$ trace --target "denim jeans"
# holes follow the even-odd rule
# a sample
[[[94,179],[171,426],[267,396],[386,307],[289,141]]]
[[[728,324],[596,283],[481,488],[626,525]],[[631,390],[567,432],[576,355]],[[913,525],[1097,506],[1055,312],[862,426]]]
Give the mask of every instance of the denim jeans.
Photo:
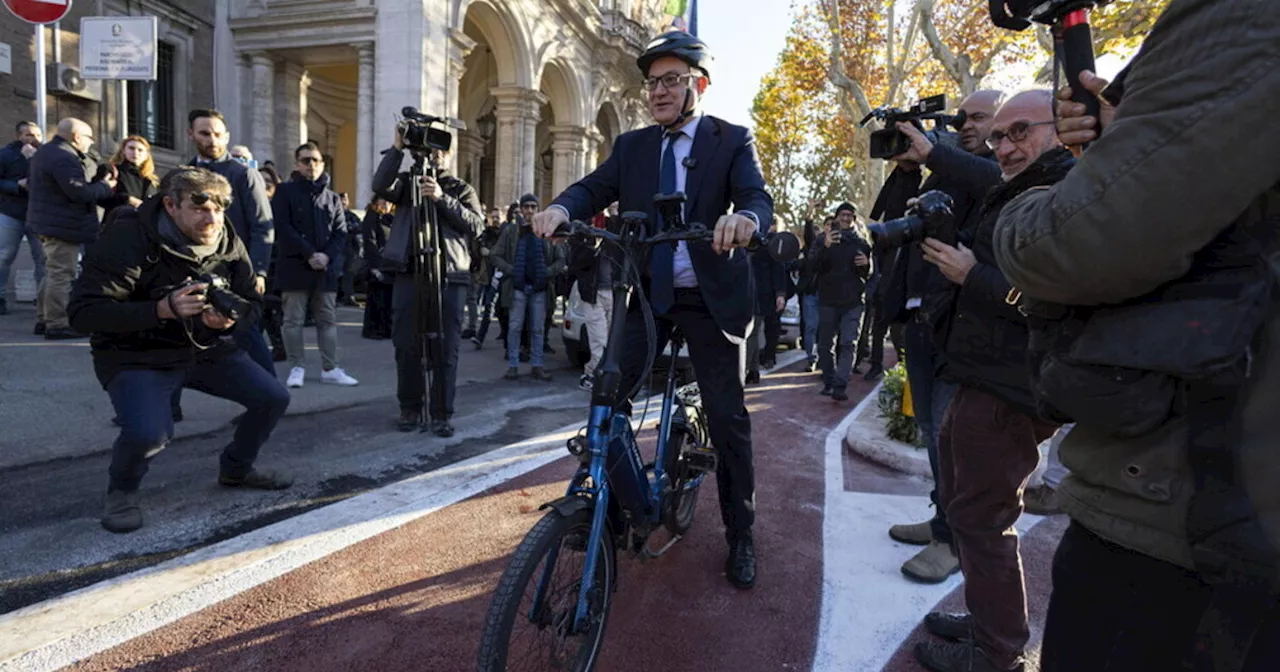
[[[44,275],[45,258],[42,246],[37,236],[26,231],[25,222],[6,215],[0,214],[0,299],[7,299],[7,286],[12,266],[19,252],[22,239],[25,234],[30,252],[33,259],[37,284],[41,281]]]
[[[544,367],[545,330],[542,328],[546,318],[548,291],[538,291],[528,295],[521,289],[514,289],[507,335],[508,366],[513,368],[519,366],[520,336],[527,319],[531,327],[531,344],[530,351],[531,367],[538,368]]]
[[[946,521],[946,513],[939,503],[937,486],[939,473],[938,462],[938,437],[941,431],[943,419],[957,386],[938,379],[936,375],[939,354],[934,347],[930,327],[913,318],[905,325],[904,334],[906,357],[906,366],[917,428],[925,441],[934,482],[930,497],[935,507],[933,530],[934,539],[943,543],[951,543],[951,533]]]
[[[819,334],[819,360],[824,386],[836,391],[846,391],[853,366],[854,352],[854,343],[858,335],[863,306],[859,305],[846,308],[827,306],[821,306],[819,310],[820,319]],[[833,362],[833,349],[835,353]]]
[[[220,468],[223,474],[237,478],[250,472],[260,450],[287,409],[291,397],[280,382],[239,350],[221,359],[198,364],[186,369],[128,370],[115,374],[106,387],[121,425],[121,431],[113,446],[109,485],[110,490],[136,491],[148,469],[150,459],[163,450],[174,434],[170,400],[176,390],[186,387],[241,404],[247,410],[236,428],[234,436],[221,455]]]
[[[819,314],[819,307],[817,293],[803,295],[801,302],[802,316],[804,323],[803,346],[807,359],[811,362],[816,361],[818,356],[817,351],[818,335],[820,319]]]

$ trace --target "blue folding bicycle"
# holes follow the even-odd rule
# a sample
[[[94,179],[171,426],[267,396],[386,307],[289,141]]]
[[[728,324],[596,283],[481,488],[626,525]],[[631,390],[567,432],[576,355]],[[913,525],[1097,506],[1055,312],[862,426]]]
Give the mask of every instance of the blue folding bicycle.
[[[502,576],[487,615],[479,653],[479,671],[536,670],[591,671],[598,660],[617,577],[617,548],[622,548],[643,559],[659,557],[673,547],[692,526],[699,488],[706,476],[716,470],[717,458],[709,437],[696,382],[677,388],[674,364],[669,370],[662,399],[655,459],[644,463],[626,405],[650,374],[655,358],[656,329],[650,308],[639,287],[636,258],[653,245],[711,241],[713,231],[698,223],[684,225],[680,214],[685,198],[681,193],[654,197],[666,225],[660,233],[645,238],[646,214],[624,212],[620,231],[613,233],[575,220],[560,232],[582,244],[609,245],[619,254],[601,256],[600,263],[616,263],[622,271],[615,276],[611,327],[601,363],[596,370],[588,425],[566,445],[580,463],[565,496],[541,506],[548,511],[523,539]],[[620,352],[625,346],[627,302],[636,292],[644,315],[650,345],[645,369],[632,390],[621,390]],[[796,258],[800,246],[794,234],[784,233],[753,239],[752,249],[766,244],[770,254],[784,262]],[[650,534],[662,526],[670,532],[670,540],[656,550],[650,546]],[[670,338],[673,364],[685,343],[679,328],[673,328]]]

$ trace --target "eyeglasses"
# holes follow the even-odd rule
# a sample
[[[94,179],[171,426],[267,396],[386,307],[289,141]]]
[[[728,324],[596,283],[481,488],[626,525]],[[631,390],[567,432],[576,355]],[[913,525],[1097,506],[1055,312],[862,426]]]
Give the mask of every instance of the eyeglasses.
[[[304,164],[318,164],[323,163],[323,159],[318,157],[302,157],[297,159],[298,162]]]
[[[193,205],[202,206],[212,201],[215,206],[225,211],[231,203],[231,199],[224,196],[202,192],[197,192],[189,195],[190,200]]]
[[[1002,140],[1007,137],[1011,142],[1016,143],[1025,140],[1028,135],[1030,128],[1037,126],[1048,125],[1056,123],[1051,120],[1047,121],[1030,123],[1021,121],[1011,124],[1007,131],[993,130],[986,142],[989,149],[996,150],[999,146]]]
[[[646,78],[642,81],[642,85],[645,90],[651,92],[655,90],[660,83],[665,90],[672,90],[681,85],[685,82],[697,77],[699,75],[692,73],[668,73],[658,77],[650,77]]]

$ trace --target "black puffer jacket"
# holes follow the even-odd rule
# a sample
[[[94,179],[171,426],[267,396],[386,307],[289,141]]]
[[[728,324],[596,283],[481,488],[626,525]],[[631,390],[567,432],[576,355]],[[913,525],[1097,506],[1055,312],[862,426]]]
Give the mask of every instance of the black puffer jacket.
[[[217,252],[200,262],[165,243],[158,230],[162,199],[152,198],[136,210],[126,207],[86,255],[80,277],[75,282],[68,312],[71,326],[79,332],[92,334],[91,342],[95,371],[104,389],[119,370],[177,368],[220,357],[235,351],[236,346],[221,333],[207,329],[200,320],[190,320],[190,338],[181,320],[161,320],[157,314],[157,302],[186,279],[212,272],[229,280],[231,291],[248,301],[252,309],[232,329],[255,325],[261,312],[261,299],[253,285],[253,268],[246,250],[229,222],[224,227],[225,235]]]
[[[438,180],[445,194],[435,205],[439,225],[444,244],[446,277],[447,282],[465,284],[471,283],[471,258],[470,251],[474,238],[480,234],[485,224],[478,196],[471,185],[442,171]],[[413,195],[409,172],[400,170],[405,158],[405,151],[392,148],[386,151],[374,174],[372,188],[375,193],[396,205],[393,228],[381,258],[381,270],[392,272],[411,271],[411,234],[413,226]],[[425,204],[430,205],[431,201],[423,199]]]
[[[98,237],[100,224],[97,203],[111,197],[113,190],[107,183],[95,178],[97,163],[87,155],[79,152],[71,144],[60,137],[56,138],[42,146],[31,159],[28,186],[28,206],[26,223],[34,233],[73,243],[90,243]]]
[[[1031,416],[1036,416],[1036,407],[1030,389],[1030,376],[1027,363],[1028,329],[1025,317],[1007,301],[1011,285],[997,265],[993,249],[995,227],[1003,207],[1017,196],[1032,188],[1051,185],[1064,178],[1076,161],[1068,150],[1059,148],[1048,152],[1014,178],[993,188],[986,198],[976,225],[960,233],[960,240],[973,251],[977,261],[960,287],[952,285],[950,311],[935,324],[936,339],[945,345],[946,358],[942,373],[944,379],[973,386],[1016,406]]]

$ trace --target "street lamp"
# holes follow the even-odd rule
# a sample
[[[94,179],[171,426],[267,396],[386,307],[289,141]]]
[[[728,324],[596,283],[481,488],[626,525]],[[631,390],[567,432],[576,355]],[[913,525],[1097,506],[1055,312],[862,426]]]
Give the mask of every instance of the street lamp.
[[[494,134],[496,130],[496,120],[493,111],[478,119],[476,123],[477,129],[483,139],[487,142]]]

